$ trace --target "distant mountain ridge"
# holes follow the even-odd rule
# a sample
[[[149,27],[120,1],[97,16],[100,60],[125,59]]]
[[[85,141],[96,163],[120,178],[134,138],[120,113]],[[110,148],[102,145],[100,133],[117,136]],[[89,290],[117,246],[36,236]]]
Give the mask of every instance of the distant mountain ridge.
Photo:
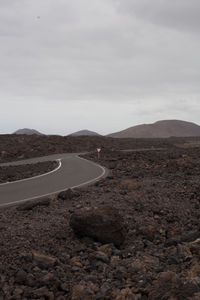
[[[200,126],[194,123],[180,120],[163,120],[150,124],[145,124],[134,126],[118,132],[107,135],[110,137],[117,138],[166,138],[174,136],[175,137],[183,137],[196,136],[200,136]]]
[[[71,134],[69,135],[71,136],[102,136],[96,132],[85,129],[83,130],[82,130],[75,132]]]
[[[43,134],[36,130],[35,129],[23,128],[24,129],[20,129],[14,132],[13,134],[18,134],[18,135],[22,134],[31,135],[35,134],[38,135],[43,135]]]

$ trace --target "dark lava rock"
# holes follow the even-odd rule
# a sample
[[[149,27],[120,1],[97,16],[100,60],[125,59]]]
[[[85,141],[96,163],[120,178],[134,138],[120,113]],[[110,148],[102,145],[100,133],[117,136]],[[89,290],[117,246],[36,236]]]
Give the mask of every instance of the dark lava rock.
[[[199,231],[194,231],[184,232],[181,237],[181,241],[184,242],[191,242],[195,240],[200,237],[200,231],[198,230]]]
[[[71,299],[74,300],[80,300],[84,299],[87,300],[91,300],[96,299],[94,292],[88,287],[84,285],[75,285],[72,290],[72,291]]]
[[[33,251],[33,260],[37,266],[39,266],[41,268],[48,268],[54,266],[57,260],[56,259],[56,258],[45,255],[41,253],[39,253],[35,251]]]
[[[200,237],[200,231],[187,231],[189,232],[185,232],[181,235],[177,235],[166,240],[165,245],[166,247],[175,246],[180,243],[183,242],[190,242],[194,241]]]
[[[78,197],[79,195],[79,193],[77,192],[72,191],[71,189],[66,189],[68,190],[63,191],[58,194],[58,199],[66,200],[70,200],[74,197]]]
[[[179,243],[181,242],[181,237],[177,235],[177,236],[167,239],[165,243],[165,247],[175,246]]]
[[[32,210],[34,208],[40,206],[49,206],[50,204],[50,199],[48,198],[42,198],[42,199],[30,201],[24,203],[17,207],[17,210],[20,211]]]
[[[139,226],[137,233],[142,236],[146,239],[150,241],[153,241],[154,239],[154,232],[149,228],[145,226],[141,226],[140,228]]]
[[[75,232],[77,234],[82,237],[88,236],[97,240],[103,243],[112,243],[117,246],[120,246],[124,242],[125,238],[125,230],[123,222],[123,217],[121,216],[116,208],[109,206],[101,206],[97,207],[94,207],[82,209],[76,212],[71,216],[70,221],[70,225]]]
[[[15,281],[20,284],[22,284],[26,282],[27,277],[27,273],[23,270],[19,270],[16,275],[16,277]]]
[[[190,298],[192,297],[197,293],[200,291],[199,281],[196,280],[198,279],[182,280],[176,273],[169,271],[161,273],[153,288],[153,290],[149,295],[149,300],[167,300],[167,299],[171,300],[172,299],[177,300],[192,299],[196,299],[194,298]]]

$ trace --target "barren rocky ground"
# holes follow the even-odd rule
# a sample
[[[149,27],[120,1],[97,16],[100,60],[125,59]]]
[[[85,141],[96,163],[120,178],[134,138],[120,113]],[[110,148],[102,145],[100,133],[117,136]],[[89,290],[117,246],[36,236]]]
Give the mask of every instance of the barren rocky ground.
[[[32,136],[24,135],[0,135],[0,162],[13,161],[22,159],[35,157],[53,154],[58,153],[62,153],[94,151],[97,148],[101,147],[105,149],[112,150],[131,149],[148,148],[152,146],[157,148],[161,147],[172,147],[175,141],[178,143],[183,143],[183,139],[153,139],[155,140],[147,139],[117,139],[106,137],[87,137],[83,136],[77,137],[69,136],[65,137],[59,136],[48,136],[30,135]]]
[[[30,164],[15,166],[0,166],[0,183],[12,182],[13,181],[19,180],[36,176],[44,174],[53,170],[58,166],[58,162],[52,162],[48,161],[50,162],[42,162],[34,164]]]
[[[95,153],[91,153],[85,156],[110,169],[108,177],[90,186],[60,194],[54,197],[42,199],[15,207],[5,208],[0,211],[0,299],[67,299],[80,300],[84,299],[151,300],[165,300],[200,299],[200,233],[199,228],[200,206],[200,149],[195,143],[190,147],[176,147],[167,140],[159,143],[159,147],[165,145],[166,150],[153,150],[130,152],[111,151],[105,146],[98,161]],[[145,141],[138,141],[143,149]],[[180,140],[175,140],[176,145],[180,145]]]

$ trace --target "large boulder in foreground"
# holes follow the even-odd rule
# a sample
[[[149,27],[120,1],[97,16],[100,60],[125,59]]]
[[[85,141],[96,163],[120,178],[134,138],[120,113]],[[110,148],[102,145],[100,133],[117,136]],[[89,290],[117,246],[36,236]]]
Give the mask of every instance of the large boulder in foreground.
[[[124,221],[122,216],[121,216],[116,208],[107,205],[105,206],[94,207],[81,209],[77,211],[71,216],[70,221],[70,225],[76,234],[82,237],[86,237],[84,236],[90,237],[102,243],[112,243],[117,247],[121,245],[124,241],[126,232],[124,226]]]

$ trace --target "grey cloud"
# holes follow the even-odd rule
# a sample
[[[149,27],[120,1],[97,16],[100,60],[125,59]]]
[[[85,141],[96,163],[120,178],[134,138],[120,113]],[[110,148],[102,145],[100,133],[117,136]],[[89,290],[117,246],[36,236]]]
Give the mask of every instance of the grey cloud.
[[[71,120],[72,127],[79,122],[81,127],[83,124],[75,118],[77,111],[82,110],[87,114],[82,120],[90,125],[97,119],[99,107],[111,110],[114,106],[115,115],[110,122],[104,122],[104,131],[119,125],[118,120],[123,107],[122,127],[131,123],[132,119],[143,122],[144,110],[148,107],[149,120],[164,116],[164,110],[169,116],[173,114],[173,105],[177,102],[175,110],[177,115],[182,104],[177,99],[187,99],[186,104],[190,105],[192,98],[198,99],[200,92],[199,82],[200,78],[200,62],[198,58],[200,49],[200,41],[197,35],[199,18],[196,17],[200,4],[196,1],[177,0],[173,1],[155,0],[150,1],[140,0],[100,0],[48,0],[44,1],[34,0],[2,0],[0,4],[0,100],[5,111],[9,108],[9,104],[19,108],[18,113],[22,121],[25,113],[25,106],[32,106],[34,102],[38,107],[46,105],[38,120],[48,120],[58,105],[62,111],[67,111],[67,118]],[[2,116],[0,128],[10,122]],[[23,122],[33,121],[31,113]],[[193,102],[196,107],[196,112],[200,110],[197,102]],[[187,109],[188,116],[192,116],[193,112]],[[74,119],[70,117],[70,108]],[[197,113],[194,118],[198,121]],[[130,111],[135,115],[134,119]],[[102,108],[102,119],[104,117]]]
[[[172,1],[164,0],[152,0],[154,1],[143,0],[139,1],[135,0],[120,0],[119,4],[119,8],[121,12],[131,13],[135,16],[143,19],[147,22],[151,22],[154,24],[159,24],[171,28],[175,28],[182,31],[186,31],[199,32],[200,24],[199,12],[200,8],[200,2],[197,0],[176,0]]]

